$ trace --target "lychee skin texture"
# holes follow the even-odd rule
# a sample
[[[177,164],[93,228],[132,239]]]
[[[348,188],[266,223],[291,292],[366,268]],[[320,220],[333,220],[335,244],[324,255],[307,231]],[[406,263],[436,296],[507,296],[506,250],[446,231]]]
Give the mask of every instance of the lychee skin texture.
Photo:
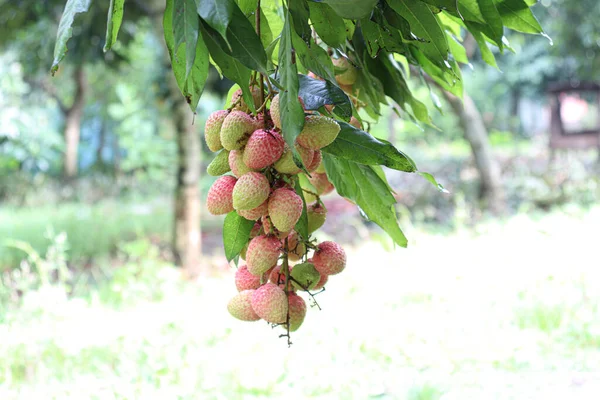
[[[326,241],[319,244],[312,258],[315,267],[319,273],[327,275],[334,275],[339,273],[346,267],[346,255],[342,247],[337,243],[330,241]]]
[[[293,229],[287,237],[288,243],[288,259],[291,261],[297,261],[301,259],[306,253],[306,246],[303,242],[299,241],[299,234],[295,231]],[[284,245],[284,241],[282,239],[282,245]]]
[[[274,191],[269,198],[268,209],[270,218],[272,223],[279,231],[284,232],[291,231],[301,216],[303,208],[303,200],[293,190],[282,188]]]
[[[281,252],[281,244],[277,237],[272,235],[261,235],[254,238],[250,241],[246,255],[246,261],[248,270],[252,275],[260,276],[272,267],[276,265]]]
[[[308,165],[306,165],[307,170],[311,173],[315,171],[320,165],[322,161],[322,155],[321,150],[316,150],[314,151],[313,152],[313,157],[311,163]]]
[[[226,214],[233,211],[233,191],[237,181],[236,177],[230,176],[223,176],[215,181],[208,192],[206,206],[209,212],[213,215],[219,215]]]
[[[229,151],[225,150],[221,150],[211,162],[207,168],[207,173],[212,176],[219,176],[224,174],[230,171],[230,168],[228,160],[229,156]]]
[[[305,318],[307,310],[306,304],[303,298],[294,293],[289,293],[288,296],[289,320],[289,331],[293,332],[299,329],[303,322]]]
[[[232,173],[238,178],[245,174],[249,172],[253,172],[253,170],[248,167],[243,161],[243,150],[234,150],[229,152],[228,161],[229,166]]]
[[[334,119],[321,115],[307,115],[305,118],[305,124],[303,130],[296,139],[299,144],[307,149],[318,150],[332,143],[338,135],[341,129],[338,123]]]
[[[317,168],[316,168],[315,172],[320,173],[326,173],[325,165],[324,164],[322,160],[321,162]]]
[[[270,110],[270,115],[275,127],[281,129],[280,109],[279,106],[279,94],[276,94],[271,101]]]
[[[322,227],[326,220],[327,211],[326,208],[319,203],[316,203],[309,206],[307,210],[308,224],[308,230],[309,234],[313,233],[321,227]]]
[[[292,285],[296,288],[300,290],[310,290],[314,288],[320,280],[321,276],[312,263],[307,262],[305,263],[297,264],[292,268],[291,275],[294,279],[294,281],[292,281]]]
[[[268,167],[280,159],[284,151],[285,143],[280,134],[274,131],[269,131],[260,129],[253,132],[248,141],[244,150],[243,157],[243,162],[251,169],[259,170]]]
[[[269,281],[274,284],[278,285],[281,289],[285,290],[285,274],[281,273],[281,266],[277,266],[273,268],[269,274]],[[288,291],[293,291],[296,289],[292,286],[292,282],[290,279],[288,282]],[[291,273],[291,269],[290,267],[290,271]]]
[[[334,190],[334,186],[328,179],[326,174],[317,173],[313,173],[309,180],[311,184],[316,188],[317,194],[322,195],[326,195],[330,193]]]
[[[239,292],[246,290],[253,290],[258,288],[261,284],[260,280],[261,278],[260,276],[256,276],[250,273],[246,265],[243,265],[237,269],[235,276],[235,283],[236,287]]]
[[[270,189],[269,181],[263,174],[256,172],[248,172],[240,177],[237,181],[233,190],[233,207],[237,210],[250,210],[259,206],[269,197]]]
[[[283,154],[279,160],[274,164],[275,169],[279,172],[283,174],[297,174],[301,172],[301,170],[295,163],[293,159],[293,154],[287,146]],[[305,166],[310,165],[314,156],[314,152],[301,146],[296,144],[295,148],[298,151]]]
[[[210,115],[207,119],[205,126],[205,139],[208,147],[211,151],[215,152],[223,148],[220,138],[220,133],[223,123],[225,119],[230,112],[226,110],[219,110],[210,114]]]
[[[334,59],[332,60],[335,67],[339,68],[345,70],[335,76],[337,81],[340,85],[353,85],[356,81],[358,74],[356,69],[346,58],[340,57],[342,58]]]
[[[220,136],[222,146],[228,150],[236,150],[242,148],[246,143],[251,133],[258,128],[255,120],[247,114],[241,111],[232,111],[225,119],[221,127]]]
[[[289,231],[287,232],[281,232],[275,228],[272,224],[270,220],[270,217],[268,215],[262,217],[261,220],[265,234],[272,234],[278,237],[278,239],[283,239],[289,235]]]
[[[312,290],[319,290],[323,288],[327,282],[328,280],[328,275],[322,274],[320,275],[320,279],[316,285],[314,286]]]
[[[234,110],[238,110],[249,113],[250,109],[243,98],[243,93],[241,89],[237,89],[232,96],[230,105],[232,105],[239,101],[239,103],[235,106]],[[261,103],[260,89],[254,86],[250,88],[255,108],[256,109],[260,107]]]
[[[234,317],[240,320],[245,321],[256,321],[260,319],[259,315],[255,312],[252,306],[252,301],[255,290],[245,290],[240,292],[229,301],[227,308],[230,314]]]
[[[254,221],[255,221],[268,214],[268,200],[265,200],[262,204],[257,207],[250,210],[239,210],[237,211],[239,215],[249,220]]]
[[[259,317],[271,323],[283,323],[287,320],[288,304],[287,297],[284,291],[276,285],[271,283],[267,283],[259,288],[252,294],[251,304],[254,311]]]

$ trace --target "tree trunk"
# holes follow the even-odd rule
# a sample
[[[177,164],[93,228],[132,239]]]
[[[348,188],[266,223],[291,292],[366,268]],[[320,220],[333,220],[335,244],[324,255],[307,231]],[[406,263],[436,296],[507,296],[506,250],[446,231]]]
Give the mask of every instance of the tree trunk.
[[[65,143],[64,170],[64,174],[66,178],[71,179],[77,176],[78,170],[78,148],[80,139],[81,125],[85,103],[86,85],[85,75],[83,65],[79,65],[74,72],[74,80],[76,85],[76,89],[73,104],[65,112],[65,131],[64,135]]]
[[[501,182],[501,174],[499,165],[492,155],[491,148],[483,119],[472,98],[465,93],[462,100],[443,90],[442,91],[445,97],[459,119],[464,132],[464,137],[469,143],[474,158],[475,164],[480,176],[480,187],[479,196],[486,208],[494,214],[500,214],[504,211],[505,205],[504,193]]]

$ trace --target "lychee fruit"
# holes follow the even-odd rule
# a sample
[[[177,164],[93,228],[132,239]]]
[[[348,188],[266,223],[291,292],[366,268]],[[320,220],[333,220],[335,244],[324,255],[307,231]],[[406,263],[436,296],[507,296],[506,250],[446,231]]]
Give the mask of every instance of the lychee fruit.
[[[248,172],[253,172],[253,170],[248,167],[243,161],[243,150],[242,149],[238,150],[234,150],[229,152],[228,163],[232,173],[238,178]]]
[[[249,220],[254,221],[258,220],[259,219],[263,216],[268,214],[268,200],[265,200],[262,204],[255,208],[248,210],[238,210],[237,213],[241,216]]]
[[[285,274],[281,273],[281,266],[277,266],[273,268],[269,274],[269,281],[274,284],[277,284],[280,288],[285,290]],[[292,287],[292,282],[290,279],[288,282],[288,291],[292,291],[296,290]],[[291,268],[289,268],[290,273],[291,272]]]
[[[321,273],[318,283],[311,289],[314,290],[319,290],[323,288],[327,282],[328,280],[328,275],[322,274]]]
[[[318,195],[325,195],[330,193],[334,190],[334,186],[328,179],[327,175],[314,172],[309,179],[310,183],[314,186],[316,190]]]
[[[228,150],[236,150],[243,147],[254,130],[258,129],[257,121],[244,112],[235,110],[229,113],[224,120],[221,127],[220,136],[222,146]]]
[[[280,109],[279,106],[279,94],[276,94],[271,101],[270,110],[270,115],[275,127],[281,129]]]
[[[208,118],[205,125],[205,139],[208,147],[211,151],[215,152],[223,148],[220,138],[220,133],[223,123],[225,119],[230,112],[226,110],[219,110],[210,114]]]
[[[281,232],[275,228],[271,222],[270,218],[267,214],[266,216],[263,216],[261,220],[265,234],[272,234],[276,236],[280,239],[283,239],[289,235],[289,231],[285,232]]]
[[[233,211],[233,193],[237,180],[235,177],[227,175],[219,178],[212,185],[208,192],[206,206],[209,212],[214,215],[226,214]]]
[[[247,266],[243,265],[236,270],[235,277],[235,283],[236,287],[239,292],[246,290],[253,290],[258,288],[261,284],[261,277],[251,274],[248,270]]]
[[[248,141],[244,150],[243,157],[243,161],[250,169],[259,170],[265,168],[271,165],[281,158],[284,151],[285,143],[280,134],[274,131],[260,129],[253,132]]]
[[[239,110],[245,112],[251,111],[245,101],[243,97],[243,93],[241,89],[237,89],[233,94],[231,100],[231,105],[238,103],[234,108],[234,110]],[[261,106],[261,102],[260,89],[254,86],[250,88],[254,103],[255,110]]]
[[[316,150],[314,151],[313,152],[313,157],[311,163],[308,165],[306,165],[307,170],[311,173],[315,171],[318,168],[322,161],[322,155],[321,150]]]
[[[296,331],[302,324],[305,318],[307,310],[306,304],[303,298],[298,295],[294,293],[289,293],[288,296],[289,322],[289,331],[292,332]]]
[[[297,143],[308,149],[318,150],[332,143],[336,138],[341,129],[338,123],[334,119],[321,115],[307,115],[305,118],[305,124],[303,129],[296,139]]]
[[[291,261],[297,261],[301,259],[306,253],[306,246],[303,242],[299,240],[299,236],[296,231],[292,230],[290,234],[287,236],[288,244],[288,259]]]
[[[321,162],[317,168],[316,168],[315,172],[320,173],[326,173],[325,166],[322,160],[321,161]]]
[[[341,85],[352,85],[357,81],[358,72],[356,68],[345,57],[340,57],[332,60],[334,66],[336,70],[336,78],[337,82]]]
[[[280,159],[274,164],[275,169],[279,172],[283,174],[297,174],[301,172],[301,170],[295,163],[293,159],[293,155],[288,146],[286,144],[284,152]],[[299,153],[304,164],[306,166],[311,164],[314,153],[311,149],[307,149],[297,144],[294,146]]]
[[[252,295],[251,304],[254,311],[259,317],[271,323],[277,324],[286,322],[288,310],[288,306],[287,297],[284,291],[275,284],[271,283],[266,283],[254,291]]]
[[[237,210],[250,210],[259,206],[269,197],[270,189],[269,181],[263,174],[256,172],[248,172],[240,177],[237,181],[233,190],[233,207]]]
[[[337,243],[330,241],[326,241],[319,244],[312,258],[315,267],[319,273],[327,275],[334,275],[339,273],[346,267],[346,255],[342,247]]]
[[[230,171],[229,160],[228,162],[229,155],[229,151],[222,149],[216,156],[207,167],[207,173],[212,176],[219,176],[224,174]]]
[[[234,317],[240,320],[245,321],[256,321],[260,319],[259,315],[254,311],[252,304],[252,300],[255,294],[255,290],[245,290],[240,292],[229,301],[227,308],[230,314]]]
[[[248,271],[254,275],[259,276],[275,265],[276,265],[281,252],[281,244],[277,237],[272,235],[261,235],[254,238],[250,241],[246,255],[246,260]]]
[[[269,198],[268,209],[270,219],[272,223],[279,231],[284,232],[291,231],[301,216],[303,209],[303,202],[300,196],[290,189],[282,188],[274,191]],[[234,206],[235,204],[235,189],[234,191]]]
[[[325,207],[320,203],[316,203],[311,205],[307,208],[308,226],[308,233],[310,234],[322,227],[326,220],[327,211]]]
[[[312,263],[307,262],[305,263],[297,264],[292,268],[291,275],[293,279],[292,283],[295,288],[302,290],[312,290],[317,284],[321,278],[320,274]]]

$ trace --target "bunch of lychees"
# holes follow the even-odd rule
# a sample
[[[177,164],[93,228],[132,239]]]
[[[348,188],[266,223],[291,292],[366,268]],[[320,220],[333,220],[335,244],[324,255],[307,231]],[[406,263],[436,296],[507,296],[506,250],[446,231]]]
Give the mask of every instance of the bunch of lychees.
[[[255,116],[251,115],[240,90],[234,93],[229,108],[212,113],[205,124],[205,140],[211,151],[219,152],[208,167],[209,174],[217,176],[232,172],[217,179],[209,190],[206,204],[209,212],[215,215],[237,212],[240,216],[255,222],[249,242],[240,254],[247,263],[236,270],[235,283],[239,293],[228,303],[228,311],[236,318],[246,321],[264,320],[287,329],[288,341],[290,331],[296,331],[303,322],[307,309],[305,300],[296,293],[307,292],[314,304],[314,292],[322,289],[330,276],[340,273],[346,266],[346,254],[339,244],[329,241],[318,243],[311,235],[324,224],[327,212],[320,198],[334,189],[326,174],[322,161],[321,149],[334,141],[340,130],[339,124],[333,119],[315,112],[306,112],[304,129],[296,138],[295,147],[302,160],[304,169],[297,165],[290,149],[282,137],[278,94],[271,99],[257,87],[251,87],[257,112]],[[314,191],[302,189],[307,206],[308,228],[309,237],[302,237],[294,229],[303,212],[303,199],[295,190],[299,173],[306,173]]]

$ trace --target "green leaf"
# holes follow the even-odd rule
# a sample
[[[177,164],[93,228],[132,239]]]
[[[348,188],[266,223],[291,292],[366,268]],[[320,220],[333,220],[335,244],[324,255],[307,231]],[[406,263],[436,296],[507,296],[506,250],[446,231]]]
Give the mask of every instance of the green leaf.
[[[424,178],[438,189],[440,192],[445,193],[451,193],[446,189],[439,183],[437,181],[433,175],[429,173],[425,172],[418,171],[417,173]]]
[[[453,56],[456,61],[464,64],[468,64],[469,62],[466,50],[460,42],[453,37],[449,35],[448,41],[451,52]]]
[[[105,52],[109,51],[117,40],[118,33],[123,19],[124,0],[110,0],[107,21],[107,27],[105,43],[103,50]]]
[[[258,5],[258,0],[237,0],[237,3],[240,9],[244,14],[247,18],[248,17],[252,16],[255,12]]]
[[[301,160],[295,148],[295,140],[302,130],[304,125],[305,118],[303,109],[298,99],[299,85],[297,67],[293,53],[292,40],[292,30],[290,14],[288,10],[285,17],[285,20],[280,42],[279,57],[279,62],[280,84],[285,88],[280,94],[280,116],[282,127],[283,136],[288,145],[293,152],[295,161]]]
[[[248,242],[251,231],[255,223],[254,221],[250,221],[245,218],[240,216],[235,211],[231,211],[225,218],[223,228],[223,239],[225,254],[228,261],[229,262],[239,255],[241,251]]]
[[[345,159],[357,163],[367,165],[382,165],[392,169],[407,172],[415,172],[417,169],[415,163],[406,155],[387,142],[381,141],[368,133],[363,131],[343,122],[338,122],[341,128],[340,132],[334,142],[322,149],[323,152],[330,154],[339,159]]]
[[[494,1],[501,16],[503,24],[507,27],[514,30],[526,33],[532,33],[534,34],[543,33],[543,30],[535,17],[531,11],[527,3],[522,0],[494,0]]]
[[[227,40],[231,47],[230,55],[237,59],[246,66],[253,70],[266,74],[267,72],[267,57],[261,39],[256,33],[254,28],[235,3],[232,12],[232,16],[234,23],[231,23],[227,29]],[[225,52],[229,51],[228,47],[224,47]],[[229,2],[234,0],[225,0]]]
[[[340,16],[347,19],[360,19],[369,16],[371,12],[377,3],[378,0],[322,0],[326,3]]]
[[[202,19],[211,27],[218,32],[225,41],[228,42],[227,34],[227,30],[230,24],[233,20],[233,15],[234,9],[239,9],[235,2],[232,0],[196,0],[197,8],[197,12]]]
[[[308,219],[306,201],[304,197],[302,188],[299,180],[296,180],[295,185],[295,190],[298,195],[302,198],[303,206],[302,213],[300,218],[296,224],[294,230],[300,235],[303,240],[308,240]]]
[[[463,94],[463,86],[460,69],[458,65],[455,61],[450,64],[452,66],[452,70],[443,69],[433,63],[422,53],[417,48],[412,48],[411,53],[412,55],[425,72],[443,88],[458,97],[462,98]]]
[[[470,32],[477,43],[479,47],[481,52],[482,58],[487,64],[493,67],[497,68],[497,65],[494,54],[492,52],[488,47],[484,36],[479,28],[479,24],[473,23],[467,21],[466,24]]]
[[[197,40],[194,50],[195,54],[193,64],[189,74],[186,73],[187,53],[187,46],[183,46],[175,47],[174,31],[172,27],[174,7],[174,0],[167,0],[163,20],[163,24],[165,39],[171,60],[173,72],[175,76],[177,83],[192,111],[195,111],[206,82],[208,76],[209,60],[208,50],[203,40]]]
[[[330,57],[326,51],[314,43],[311,38],[309,38],[310,48],[297,34],[292,34],[292,40],[296,55],[300,60],[301,64],[308,70],[325,79],[335,84],[336,83],[333,64]]]
[[[502,46],[502,38],[504,34],[503,30],[503,23],[500,14],[497,9],[494,3],[494,0],[478,0],[479,7],[487,25],[488,29],[487,35],[500,47]]]
[[[185,52],[186,56],[185,65],[185,79],[187,79],[192,69],[196,54],[196,47],[198,39],[199,29],[199,21],[194,0],[174,0],[174,7],[172,24],[173,28],[174,42],[174,49],[178,49],[185,42]]]
[[[252,74],[251,70],[243,65],[236,59],[228,55],[217,42],[220,38],[217,33],[204,23],[201,23],[201,33],[214,63],[218,66],[222,74],[233,82],[237,83],[242,90],[244,100],[254,113],[255,109],[253,98],[249,88],[249,84]]]
[[[58,70],[58,66],[64,57],[67,51],[67,43],[72,35],[72,26],[76,14],[87,12],[90,6],[91,0],[68,0],[66,4],[59,23],[56,42],[54,50],[54,59],[51,68],[51,73],[54,74]]]
[[[314,28],[320,38],[328,45],[335,48],[344,44],[345,44],[347,35],[344,19],[337,14],[335,12],[329,5],[323,3],[309,2],[310,14],[310,18]]]
[[[352,104],[350,100],[343,90],[329,82],[313,78],[303,75],[299,75],[299,95],[303,100],[305,109],[310,110],[317,110],[326,105],[336,105],[336,111],[339,107],[339,115],[344,118],[350,118],[352,114]]]
[[[324,153],[323,160],[328,177],[340,195],[355,202],[368,218],[383,228],[398,245],[403,247],[407,247],[407,240],[398,224],[394,207],[396,201],[387,183],[376,171],[372,166],[358,164],[348,160],[338,158],[330,154]]]
[[[289,6],[289,11],[292,18],[294,30],[301,38],[301,39],[307,43],[311,38],[312,32],[309,23],[309,8],[308,4],[306,0],[293,0],[288,2]]]
[[[426,4],[419,1],[409,0],[389,0],[388,3],[395,11],[407,20],[410,25],[412,31],[420,38],[425,40],[425,42],[418,42],[418,46],[432,61],[438,65],[444,65],[449,52],[449,48],[444,31],[439,21]]]

